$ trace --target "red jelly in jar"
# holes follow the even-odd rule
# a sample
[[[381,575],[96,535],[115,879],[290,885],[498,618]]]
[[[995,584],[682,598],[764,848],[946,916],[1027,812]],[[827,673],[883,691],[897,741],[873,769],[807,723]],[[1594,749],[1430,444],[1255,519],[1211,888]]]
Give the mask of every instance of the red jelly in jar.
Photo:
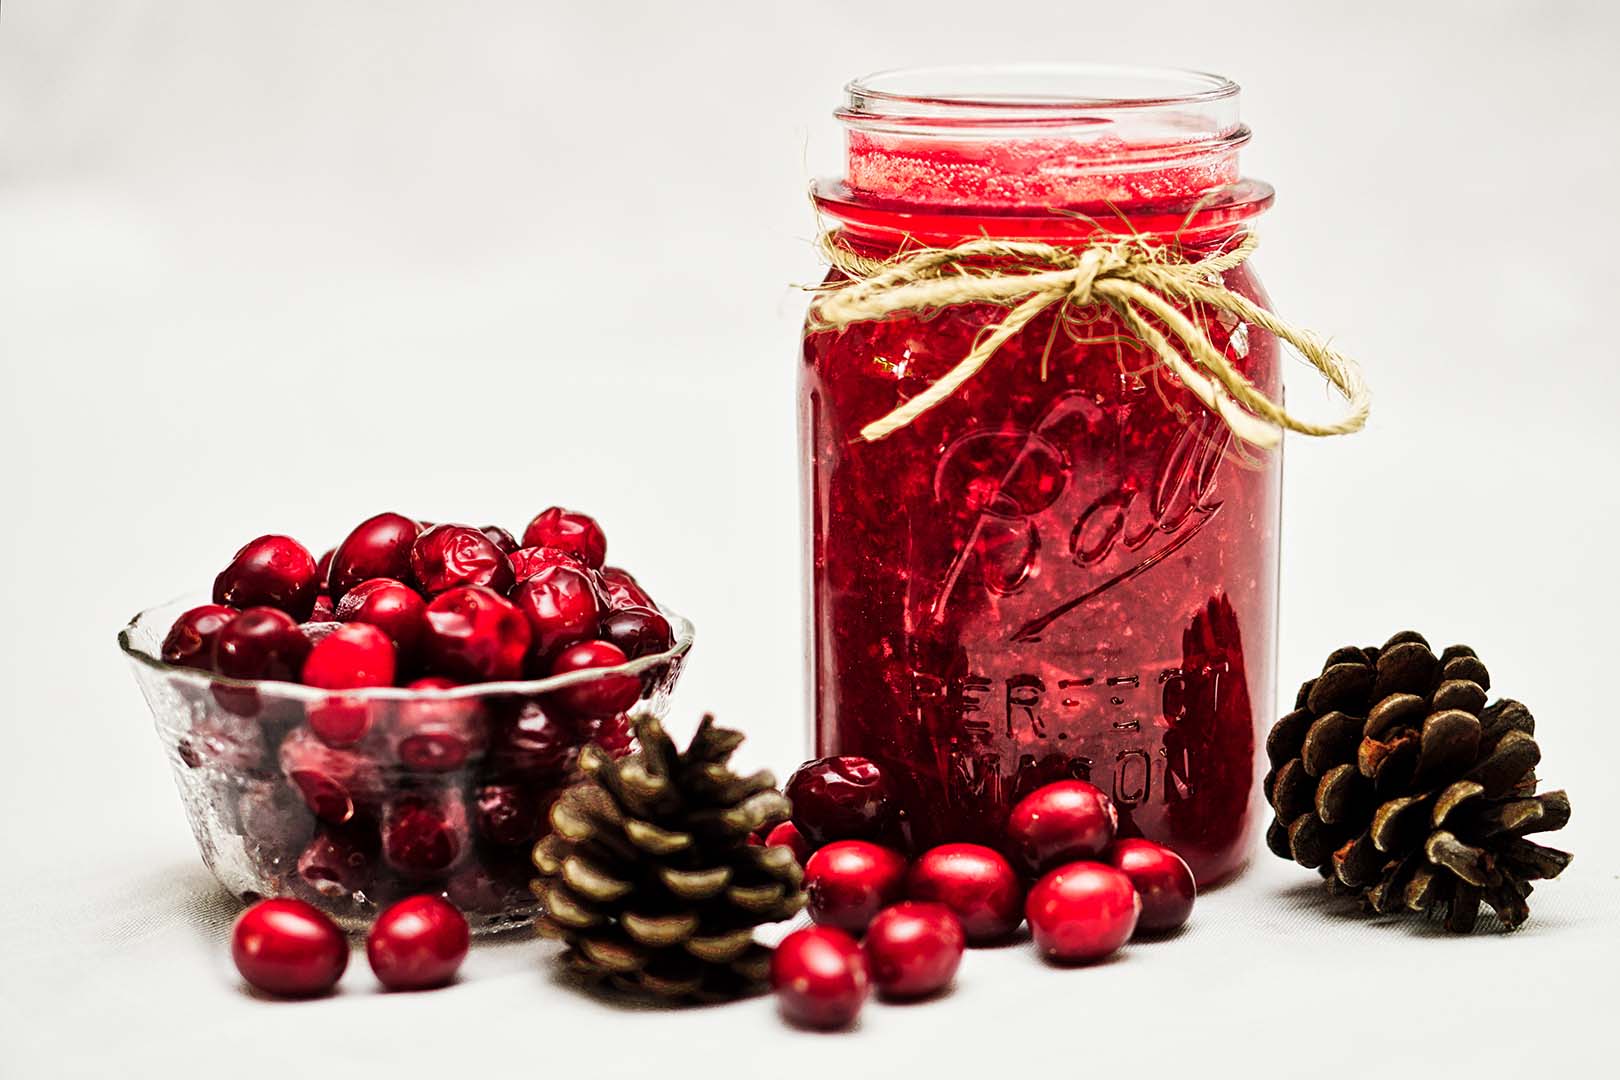
[[[889,315],[836,330],[807,325],[801,378],[816,754],[870,757],[900,790],[913,846],[977,841],[1000,849],[1009,807],[1039,786],[1061,778],[1087,779],[1114,799],[1123,836],[1144,836],[1174,848],[1206,884],[1241,868],[1251,844],[1258,728],[1272,722],[1281,455],[1239,441],[1105,305],[1056,305],[1037,316],[940,404],[875,442],[860,433],[951,370],[1012,307],[973,302]],[[917,246],[946,247],[986,236],[1076,247],[1135,232],[1189,261],[1229,248],[1272,199],[1270,186],[1239,178],[1237,152],[1249,135],[1238,119],[1235,84],[1195,73],[1066,67],[932,69],[879,75],[854,83],[839,117],[847,129],[847,177],[818,183],[815,200],[844,248],[876,261]],[[1223,313],[1182,308],[1227,361],[1273,399],[1279,394],[1278,347],[1271,335]],[[1224,286],[1264,306],[1266,297],[1246,262],[1223,273]]]

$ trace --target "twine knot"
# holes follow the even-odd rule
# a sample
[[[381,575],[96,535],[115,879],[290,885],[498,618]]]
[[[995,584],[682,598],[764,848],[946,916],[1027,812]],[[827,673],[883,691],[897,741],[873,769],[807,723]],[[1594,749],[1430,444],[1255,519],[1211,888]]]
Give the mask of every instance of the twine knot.
[[[1097,276],[1104,270],[1106,258],[1114,253],[1102,247],[1090,247],[1082,254],[1076,267],[1072,272],[1073,280],[1067,295],[1067,302],[1081,307],[1090,305],[1093,301],[1092,289]],[[1115,257],[1114,262],[1123,261]],[[1116,268],[1110,265],[1109,269]]]
[[[1244,441],[1264,450],[1276,447],[1284,429],[1314,436],[1347,435],[1365,426],[1371,398],[1357,365],[1308,332],[1294,327],[1223,284],[1222,275],[1247,260],[1258,244],[1253,233],[1244,233],[1233,248],[1193,260],[1143,237],[1099,238],[1079,249],[1041,243],[982,238],[948,248],[913,249],[879,261],[855,253],[830,230],[818,241],[823,254],[848,280],[825,286],[811,306],[812,329],[834,330],[899,312],[925,312],[959,304],[988,303],[1012,308],[1004,319],[986,329],[962,361],[914,397],[860,430],[867,442],[883,439],[950,397],[990,359],[1003,344],[1049,307],[1106,305],[1198,399]],[[1216,308],[1269,332],[1302,355],[1350,405],[1344,418],[1324,425],[1296,418],[1237,371],[1182,308]]]

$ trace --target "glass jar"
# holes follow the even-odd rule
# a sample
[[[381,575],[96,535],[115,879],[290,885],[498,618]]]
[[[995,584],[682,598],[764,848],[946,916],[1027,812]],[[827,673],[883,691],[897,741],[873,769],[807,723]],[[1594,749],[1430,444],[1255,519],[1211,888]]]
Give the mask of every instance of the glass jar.
[[[1006,342],[983,368],[940,404],[877,442],[859,433],[954,367],[1009,308],[975,302],[852,324],[839,332],[806,326],[800,392],[816,752],[875,759],[903,791],[909,843],[918,848],[954,839],[999,845],[1009,806],[1037,786],[1059,778],[1088,778],[1115,799],[1123,832],[1172,845],[1207,884],[1244,865],[1255,819],[1257,731],[1272,722],[1281,454],[1240,443],[1104,306],[1051,308]],[[1227,247],[1272,200],[1269,185],[1240,179],[1237,153],[1250,134],[1237,117],[1238,87],[1222,78],[1190,72],[1083,67],[974,67],[885,73],[852,83],[839,117],[847,131],[847,176],[817,183],[814,199],[846,248],[876,260],[913,246],[949,246],[981,236],[1083,246],[1100,236],[1142,234],[1191,259]],[[1228,315],[1183,308],[1231,363],[1272,398],[1280,390],[1276,340]],[[1264,306],[1266,298],[1247,263],[1223,274],[1224,286]]]

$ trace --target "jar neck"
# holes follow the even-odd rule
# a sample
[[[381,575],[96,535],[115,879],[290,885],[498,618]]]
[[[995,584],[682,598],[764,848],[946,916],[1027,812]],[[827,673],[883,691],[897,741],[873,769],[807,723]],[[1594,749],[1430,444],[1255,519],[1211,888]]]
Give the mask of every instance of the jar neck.
[[[872,75],[849,84],[846,103],[836,114],[846,129],[846,176],[816,183],[817,205],[856,237],[881,242],[889,232],[936,244],[979,235],[1066,240],[1098,231],[1174,233],[1229,232],[1271,203],[1270,186],[1240,179],[1238,156],[1250,133],[1238,118],[1238,86],[1221,77],[1192,72],[1087,66],[1006,66],[920,69]]]

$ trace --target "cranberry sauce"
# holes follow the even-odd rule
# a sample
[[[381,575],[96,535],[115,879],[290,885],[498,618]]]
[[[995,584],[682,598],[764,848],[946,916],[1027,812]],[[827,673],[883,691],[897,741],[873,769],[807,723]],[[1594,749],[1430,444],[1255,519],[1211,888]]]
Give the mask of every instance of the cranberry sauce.
[[[898,784],[914,847],[966,840],[999,847],[1009,809],[1020,797],[1057,778],[1088,779],[1109,795],[1120,812],[1119,832],[1168,843],[1208,882],[1238,869],[1250,846],[1257,726],[1272,721],[1280,457],[1242,445],[1104,309],[1048,311],[1012,339],[949,399],[882,441],[864,442],[858,431],[943,376],[1008,309],[966,304],[806,334],[800,385],[817,754],[870,757]],[[841,222],[844,242],[880,259],[907,241],[946,245],[974,236],[1030,237],[1028,206],[998,214],[993,183],[979,184],[976,209],[909,202],[916,185],[914,174],[873,198],[840,181],[819,187],[821,209]],[[1116,231],[1166,219],[1191,225],[1183,234],[1156,237],[1192,257],[1230,238],[1237,215],[1192,206],[1195,190],[1181,194],[1181,210],[1113,203],[1087,217],[1044,214],[1038,233],[1049,242],[1085,245],[1103,220]],[[1230,362],[1270,395],[1279,390],[1275,341],[1228,318],[1188,311]],[[1259,284],[1245,265],[1224,275],[1226,286],[1265,303]],[[851,180],[872,175],[865,142],[851,136]],[[948,219],[952,231],[919,236],[919,222]],[[1187,169],[1159,177],[1172,189]]]

